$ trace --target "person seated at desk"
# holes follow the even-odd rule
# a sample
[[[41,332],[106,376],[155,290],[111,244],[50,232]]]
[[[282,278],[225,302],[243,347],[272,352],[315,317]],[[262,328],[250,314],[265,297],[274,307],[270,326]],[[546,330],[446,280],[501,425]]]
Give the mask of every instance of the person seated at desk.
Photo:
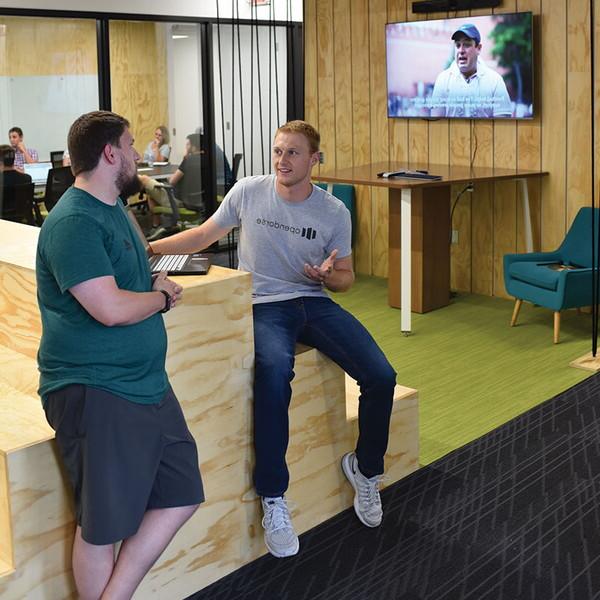
[[[143,161],[151,165],[155,162],[168,162],[171,149],[169,145],[170,139],[168,129],[162,125],[157,127],[154,133],[154,139],[149,143],[144,152]]]
[[[35,163],[39,161],[38,153],[35,149],[26,147],[24,143],[22,129],[18,127],[12,127],[9,131],[9,141],[15,152],[15,156],[14,165],[16,169],[22,172],[25,163]]]
[[[183,160],[175,172],[170,176],[168,183],[175,188],[175,196],[184,202],[191,193],[202,191],[201,178],[201,136],[197,132],[186,136],[186,152]],[[159,182],[145,175],[140,175],[140,181],[148,197],[148,205],[151,211],[157,206],[171,207],[165,190],[155,187]],[[153,214],[152,219],[153,231],[150,232],[149,237],[153,237],[160,226],[160,214]]]
[[[31,183],[32,179],[30,175],[21,172],[16,169],[14,165],[15,161],[15,149],[10,145],[0,145],[0,180],[2,187],[4,187]]]

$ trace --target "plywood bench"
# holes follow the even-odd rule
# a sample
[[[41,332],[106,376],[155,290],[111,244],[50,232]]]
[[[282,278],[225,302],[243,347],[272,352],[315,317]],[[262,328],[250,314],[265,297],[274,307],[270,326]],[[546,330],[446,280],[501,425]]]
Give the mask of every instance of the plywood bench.
[[[266,552],[263,540],[260,505],[252,487],[252,387],[253,345],[250,274],[213,267],[207,276],[180,278],[184,289],[184,303],[165,315],[169,342],[166,368],[198,447],[207,500],[180,531],[139,587],[136,598],[178,599],[190,595]],[[4,308],[0,315],[0,480],[0,597],[4,600],[28,598],[63,599],[77,597],[69,564],[74,527],[70,493],[59,461],[52,430],[47,426],[36,390],[38,374],[35,360],[41,329],[35,296],[35,228],[0,221],[0,236],[5,242],[0,250],[0,299]],[[293,521],[300,534],[352,505],[352,492],[339,467],[340,456],[354,448],[357,432],[357,388],[338,367],[315,349],[298,347],[290,419],[289,465],[292,483],[288,494],[295,505]],[[416,391],[396,386],[387,466],[388,484],[416,470],[418,454],[418,412]],[[2,256],[13,243],[13,261]]]

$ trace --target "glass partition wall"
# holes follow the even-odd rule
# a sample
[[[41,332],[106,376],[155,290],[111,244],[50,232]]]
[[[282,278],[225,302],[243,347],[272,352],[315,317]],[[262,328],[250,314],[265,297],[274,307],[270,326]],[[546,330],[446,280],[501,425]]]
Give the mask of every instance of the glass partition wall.
[[[302,88],[290,98],[290,76],[301,81],[303,70],[301,52],[290,62],[288,48],[301,46],[302,30],[298,23],[263,21],[256,19],[186,19],[176,22],[161,18],[120,19],[110,16],[63,13],[59,16],[33,15],[33,11],[7,10],[12,16],[0,16],[0,136],[8,143],[8,130],[15,125],[23,130],[25,146],[36,149],[40,161],[51,161],[50,152],[66,150],[68,127],[81,113],[101,108],[121,113],[130,121],[138,152],[142,155],[160,126],[166,127],[171,163],[178,166],[189,150],[189,136],[196,133],[201,147],[201,177],[207,215],[212,214],[232,179],[231,172],[239,163],[237,177],[270,172],[270,148],[272,135],[277,126],[286,120],[303,116]]]

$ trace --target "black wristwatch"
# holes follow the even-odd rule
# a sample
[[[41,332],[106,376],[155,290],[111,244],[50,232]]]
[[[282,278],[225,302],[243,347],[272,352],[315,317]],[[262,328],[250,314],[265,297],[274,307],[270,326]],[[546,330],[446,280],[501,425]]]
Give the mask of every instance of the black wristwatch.
[[[171,307],[171,297],[169,293],[165,290],[159,290],[165,297],[165,304],[163,308],[160,312],[165,313],[169,311]]]

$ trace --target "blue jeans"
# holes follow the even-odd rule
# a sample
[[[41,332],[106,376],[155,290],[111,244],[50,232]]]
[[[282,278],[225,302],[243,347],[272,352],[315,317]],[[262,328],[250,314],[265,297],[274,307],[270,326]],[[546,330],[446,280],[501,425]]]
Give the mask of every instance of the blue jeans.
[[[329,357],[358,382],[361,392],[359,406],[359,434],[356,451],[360,471],[368,478],[384,472],[384,455],[387,449],[390,418],[396,374],[384,355],[364,326],[349,313],[327,297],[302,297],[291,300],[253,305],[255,348],[254,423],[255,466],[254,481],[258,495],[271,497],[282,496],[289,484],[289,473],[285,459],[289,436],[288,410],[291,396],[291,381],[294,377],[295,343],[299,342],[316,348]]]

